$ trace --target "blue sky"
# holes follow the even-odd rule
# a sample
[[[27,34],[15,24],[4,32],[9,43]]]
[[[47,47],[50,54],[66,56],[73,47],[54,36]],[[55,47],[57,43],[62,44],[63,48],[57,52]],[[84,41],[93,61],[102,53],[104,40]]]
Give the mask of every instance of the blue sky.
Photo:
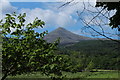
[[[2,11],[3,17],[5,13],[11,13],[15,11],[16,12],[19,14],[20,13],[24,13],[24,11],[27,15],[26,20],[27,22],[26,23],[32,22],[35,18],[36,17],[37,17],[42,20],[46,23],[45,27],[43,29],[39,28],[40,29],[35,29],[36,31],[41,32],[47,30],[49,31],[47,32],[50,32],[58,28],[58,27],[62,27],[70,31],[79,35],[81,35],[89,37],[95,37],[90,34],[97,35],[99,35],[90,29],[85,29],[84,24],[80,21],[78,16],[76,12],[77,11],[81,12],[83,10],[83,6],[82,2],[75,4],[69,5],[64,7],[58,8],[64,3],[56,2],[10,2],[6,0],[2,6]],[[83,18],[87,21],[89,22],[89,20],[90,20],[92,16],[86,11],[87,12],[85,12],[80,16]],[[109,33],[115,34],[117,33],[116,30],[113,30],[107,26],[103,26],[104,29],[106,33],[107,33],[111,32]],[[94,25],[94,27],[93,24],[94,23],[90,23],[97,31],[101,32],[101,29],[98,27]],[[112,36],[108,34],[105,34],[108,36],[112,38],[117,39],[117,36]],[[105,37],[99,36],[94,36],[98,38],[103,38]],[[91,2],[91,5],[95,5],[95,3],[93,2]],[[91,10],[96,11],[92,8],[88,8]],[[103,19],[106,21],[109,21],[107,20]],[[111,16],[113,14],[112,12]]]

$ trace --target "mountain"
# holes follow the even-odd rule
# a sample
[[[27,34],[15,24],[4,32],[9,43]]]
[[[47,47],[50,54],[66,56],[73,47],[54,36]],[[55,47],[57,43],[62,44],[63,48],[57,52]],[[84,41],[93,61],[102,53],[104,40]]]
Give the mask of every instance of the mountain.
[[[48,41],[48,42],[52,42],[59,38],[60,38],[60,43],[63,44],[74,43],[78,42],[82,40],[92,40],[95,38],[91,38],[78,35],[71,32],[61,27],[60,27],[55,30],[47,34],[44,39]]]

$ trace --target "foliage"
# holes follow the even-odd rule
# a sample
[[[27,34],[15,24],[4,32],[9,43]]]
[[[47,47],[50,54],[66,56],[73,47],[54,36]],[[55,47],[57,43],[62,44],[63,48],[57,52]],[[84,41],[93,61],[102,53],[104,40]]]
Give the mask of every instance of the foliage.
[[[87,40],[85,41],[80,41],[80,42],[70,46],[69,44],[69,46],[65,45],[60,47],[58,53],[59,55],[59,53],[64,55],[68,55],[68,57],[70,57],[71,62],[74,67],[75,69],[76,67],[76,71],[82,71],[86,70],[86,67],[88,71],[91,71],[93,69],[105,69],[114,70],[118,70],[120,66],[120,56],[119,52],[120,50],[117,49],[118,45],[116,42],[109,40],[105,40],[101,41],[97,40]]]
[[[106,2],[102,1],[100,2],[96,2],[96,7],[100,7],[105,8],[109,11],[114,10],[116,10],[116,13],[109,19],[110,21],[110,26],[112,26],[112,28],[118,28],[119,32],[120,30],[120,26],[119,28],[120,22],[120,1],[118,2]]]
[[[25,13],[23,14],[16,15],[16,13],[12,13],[14,14],[6,14],[6,15],[5,19],[1,20],[0,24],[0,28],[2,28],[3,43],[2,56],[2,69],[4,76],[3,74],[2,80],[3,80],[9,75],[13,75],[26,73],[36,71],[40,71],[44,74],[48,76],[51,76],[52,78],[57,77],[61,77],[62,75],[61,71],[65,69],[64,64],[65,61],[62,56],[58,55],[54,55],[54,51],[57,49],[58,41],[57,41],[53,43],[48,43],[43,39],[45,35],[46,33],[47,35],[47,31],[40,33],[34,31],[35,28],[39,28],[39,25],[42,29],[44,24],[45,26],[45,23],[37,18],[31,23],[25,25],[25,19],[26,15]],[[52,76],[53,73],[56,76]]]
[[[94,65],[93,61],[90,61],[86,68],[84,69],[87,71],[91,71],[95,68]]]

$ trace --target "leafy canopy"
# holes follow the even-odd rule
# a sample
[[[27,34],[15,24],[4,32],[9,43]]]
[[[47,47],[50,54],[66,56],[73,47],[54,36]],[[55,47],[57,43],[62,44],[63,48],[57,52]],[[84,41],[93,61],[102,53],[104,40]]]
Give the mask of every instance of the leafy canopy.
[[[110,17],[109,21],[110,19],[110,23],[109,23],[111,27],[112,25],[112,28],[118,28],[119,32],[120,30],[120,26],[119,28],[120,22],[120,1],[118,2],[105,2],[101,0],[100,1],[102,2],[96,2],[96,7],[102,7],[108,10],[108,11],[115,10],[116,10],[115,14],[111,17]]]
[[[53,51],[57,49],[58,41],[57,41],[53,43],[48,43],[43,39],[44,37],[47,33],[47,31],[45,31],[41,33],[35,32],[34,29],[39,27],[44,28],[42,27],[46,24],[45,23],[37,18],[35,18],[35,20],[33,22],[26,25],[25,24],[26,19],[25,21],[26,13],[17,15],[14,13],[12,14],[6,14],[6,15],[5,19],[1,20],[0,23],[0,28],[2,28],[3,45],[2,56],[2,69],[4,76],[3,74],[2,80],[3,80],[9,75],[13,75],[26,73],[36,71],[40,71],[44,74],[53,77],[57,76],[58,77],[62,76],[62,75],[61,71],[65,69],[65,65],[64,64],[65,60],[59,55],[55,55]],[[51,76],[54,74],[56,76]]]

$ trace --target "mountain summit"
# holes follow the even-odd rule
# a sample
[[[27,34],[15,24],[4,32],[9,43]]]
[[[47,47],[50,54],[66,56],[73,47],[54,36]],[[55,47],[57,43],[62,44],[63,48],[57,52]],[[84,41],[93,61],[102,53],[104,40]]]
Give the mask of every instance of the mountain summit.
[[[52,42],[59,38],[60,38],[60,43],[62,44],[75,43],[80,41],[81,40],[92,40],[93,38],[86,37],[75,34],[61,27],[60,27],[55,30],[47,34],[44,39],[48,41],[48,42]]]

